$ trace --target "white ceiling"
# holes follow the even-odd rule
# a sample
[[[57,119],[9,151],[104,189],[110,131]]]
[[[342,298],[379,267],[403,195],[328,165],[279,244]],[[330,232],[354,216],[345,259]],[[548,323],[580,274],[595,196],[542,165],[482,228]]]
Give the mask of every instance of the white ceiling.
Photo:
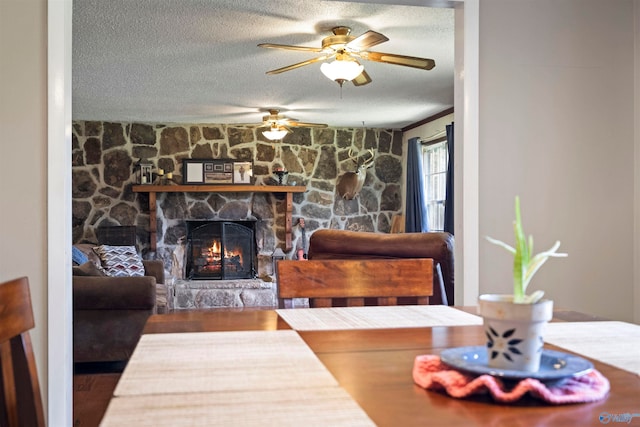
[[[326,123],[335,127],[361,127],[399,129],[445,110],[453,105],[454,57],[454,32],[453,9],[425,7],[405,4],[434,4],[427,1],[396,0],[386,1],[406,5],[308,0],[73,0],[73,120],[133,121],[171,123],[259,123],[268,108],[278,108],[284,115],[306,122]],[[435,59],[436,67],[429,71],[367,61],[362,61],[373,82],[360,88],[346,82],[342,90],[320,72],[320,62],[276,75],[265,75],[267,71],[315,57],[315,53],[258,48],[257,44],[265,42],[320,47],[322,39],[337,25],[350,26],[355,37],[370,29],[386,35],[390,40],[370,50]]]

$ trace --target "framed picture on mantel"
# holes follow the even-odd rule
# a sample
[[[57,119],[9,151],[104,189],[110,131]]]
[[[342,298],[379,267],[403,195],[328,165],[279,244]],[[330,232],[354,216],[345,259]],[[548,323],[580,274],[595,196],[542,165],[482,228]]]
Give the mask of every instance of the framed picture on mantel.
[[[183,159],[183,184],[204,184],[208,185],[219,184],[233,184],[233,163],[233,159]]]
[[[234,184],[252,184],[253,180],[253,166],[252,162],[248,161],[234,161],[233,166],[234,175],[233,180]]]

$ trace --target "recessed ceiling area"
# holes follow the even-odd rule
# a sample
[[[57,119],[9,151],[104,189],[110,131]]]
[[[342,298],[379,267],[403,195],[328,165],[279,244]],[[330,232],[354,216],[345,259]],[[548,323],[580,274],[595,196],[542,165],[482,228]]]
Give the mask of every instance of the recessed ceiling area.
[[[162,123],[259,123],[269,109],[279,109],[280,113],[303,122],[325,123],[333,127],[361,127],[399,129],[445,110],[453,106],[454,66],[454,9],[416,6],[334,1],[292,0],[269,1],[258,0],[73,0],[73,70],[72,75],[73,119]],[[373,82],[357,87],[347,81],[342,88],[321,73],[320,62],[275,75],[266,75],[267,71],[314,58],[317,53],[259,48],[258,43],[270,43],[319,47],[335,26],[349,26],[356,37],[369,29],[384,34],[390,40],[369,49],[373,51],[435,59],[436,67],[428,71],[369,61],[361,62]]]

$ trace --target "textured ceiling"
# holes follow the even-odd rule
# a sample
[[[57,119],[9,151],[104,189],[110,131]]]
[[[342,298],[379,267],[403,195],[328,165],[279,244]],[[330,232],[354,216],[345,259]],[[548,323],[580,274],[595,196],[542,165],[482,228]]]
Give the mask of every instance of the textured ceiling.
[[[308,122],[326,123],[335,127],[360,127],[402,128],[453,106],[454,56],[454,32],[453,9],[369,3],[305,0],[73,0],[73,119],[175,123],[259,123],[267,108],[276,108],[289,117]],[[331,33],[331,28],[340,25],[350,26],[355,37],[371,29],[387,36],[390,40],[370,50],[435,59],[436,67],[430,71],[367,61],[361,61],[373,82],[358,88],[347,82],[342,89],[323,75],[317,63],[276,75],[265,75],[267,71],[316,57],[316,53],[258,48],[257,44],[265,42],[320,47],[322,39]]]

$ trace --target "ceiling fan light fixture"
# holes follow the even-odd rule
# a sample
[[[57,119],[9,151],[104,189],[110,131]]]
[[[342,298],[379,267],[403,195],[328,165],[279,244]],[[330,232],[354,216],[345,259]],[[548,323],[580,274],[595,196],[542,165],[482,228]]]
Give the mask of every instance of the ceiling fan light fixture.
[[[288,130],[285,129],[280,127],[275,126],[271,126],[269,130],[261,132],[267,139],[272,140],[279,140],[283,138],[287,135],[288,131]]]
[[[338,59],[330,63],[323,63],[321,66],[321,70],[324,75],[330,79],[337,82],[341,85],[346,81],[351,81],[363,72],[364,68],[361,64],[354,60],[342,60]]]

